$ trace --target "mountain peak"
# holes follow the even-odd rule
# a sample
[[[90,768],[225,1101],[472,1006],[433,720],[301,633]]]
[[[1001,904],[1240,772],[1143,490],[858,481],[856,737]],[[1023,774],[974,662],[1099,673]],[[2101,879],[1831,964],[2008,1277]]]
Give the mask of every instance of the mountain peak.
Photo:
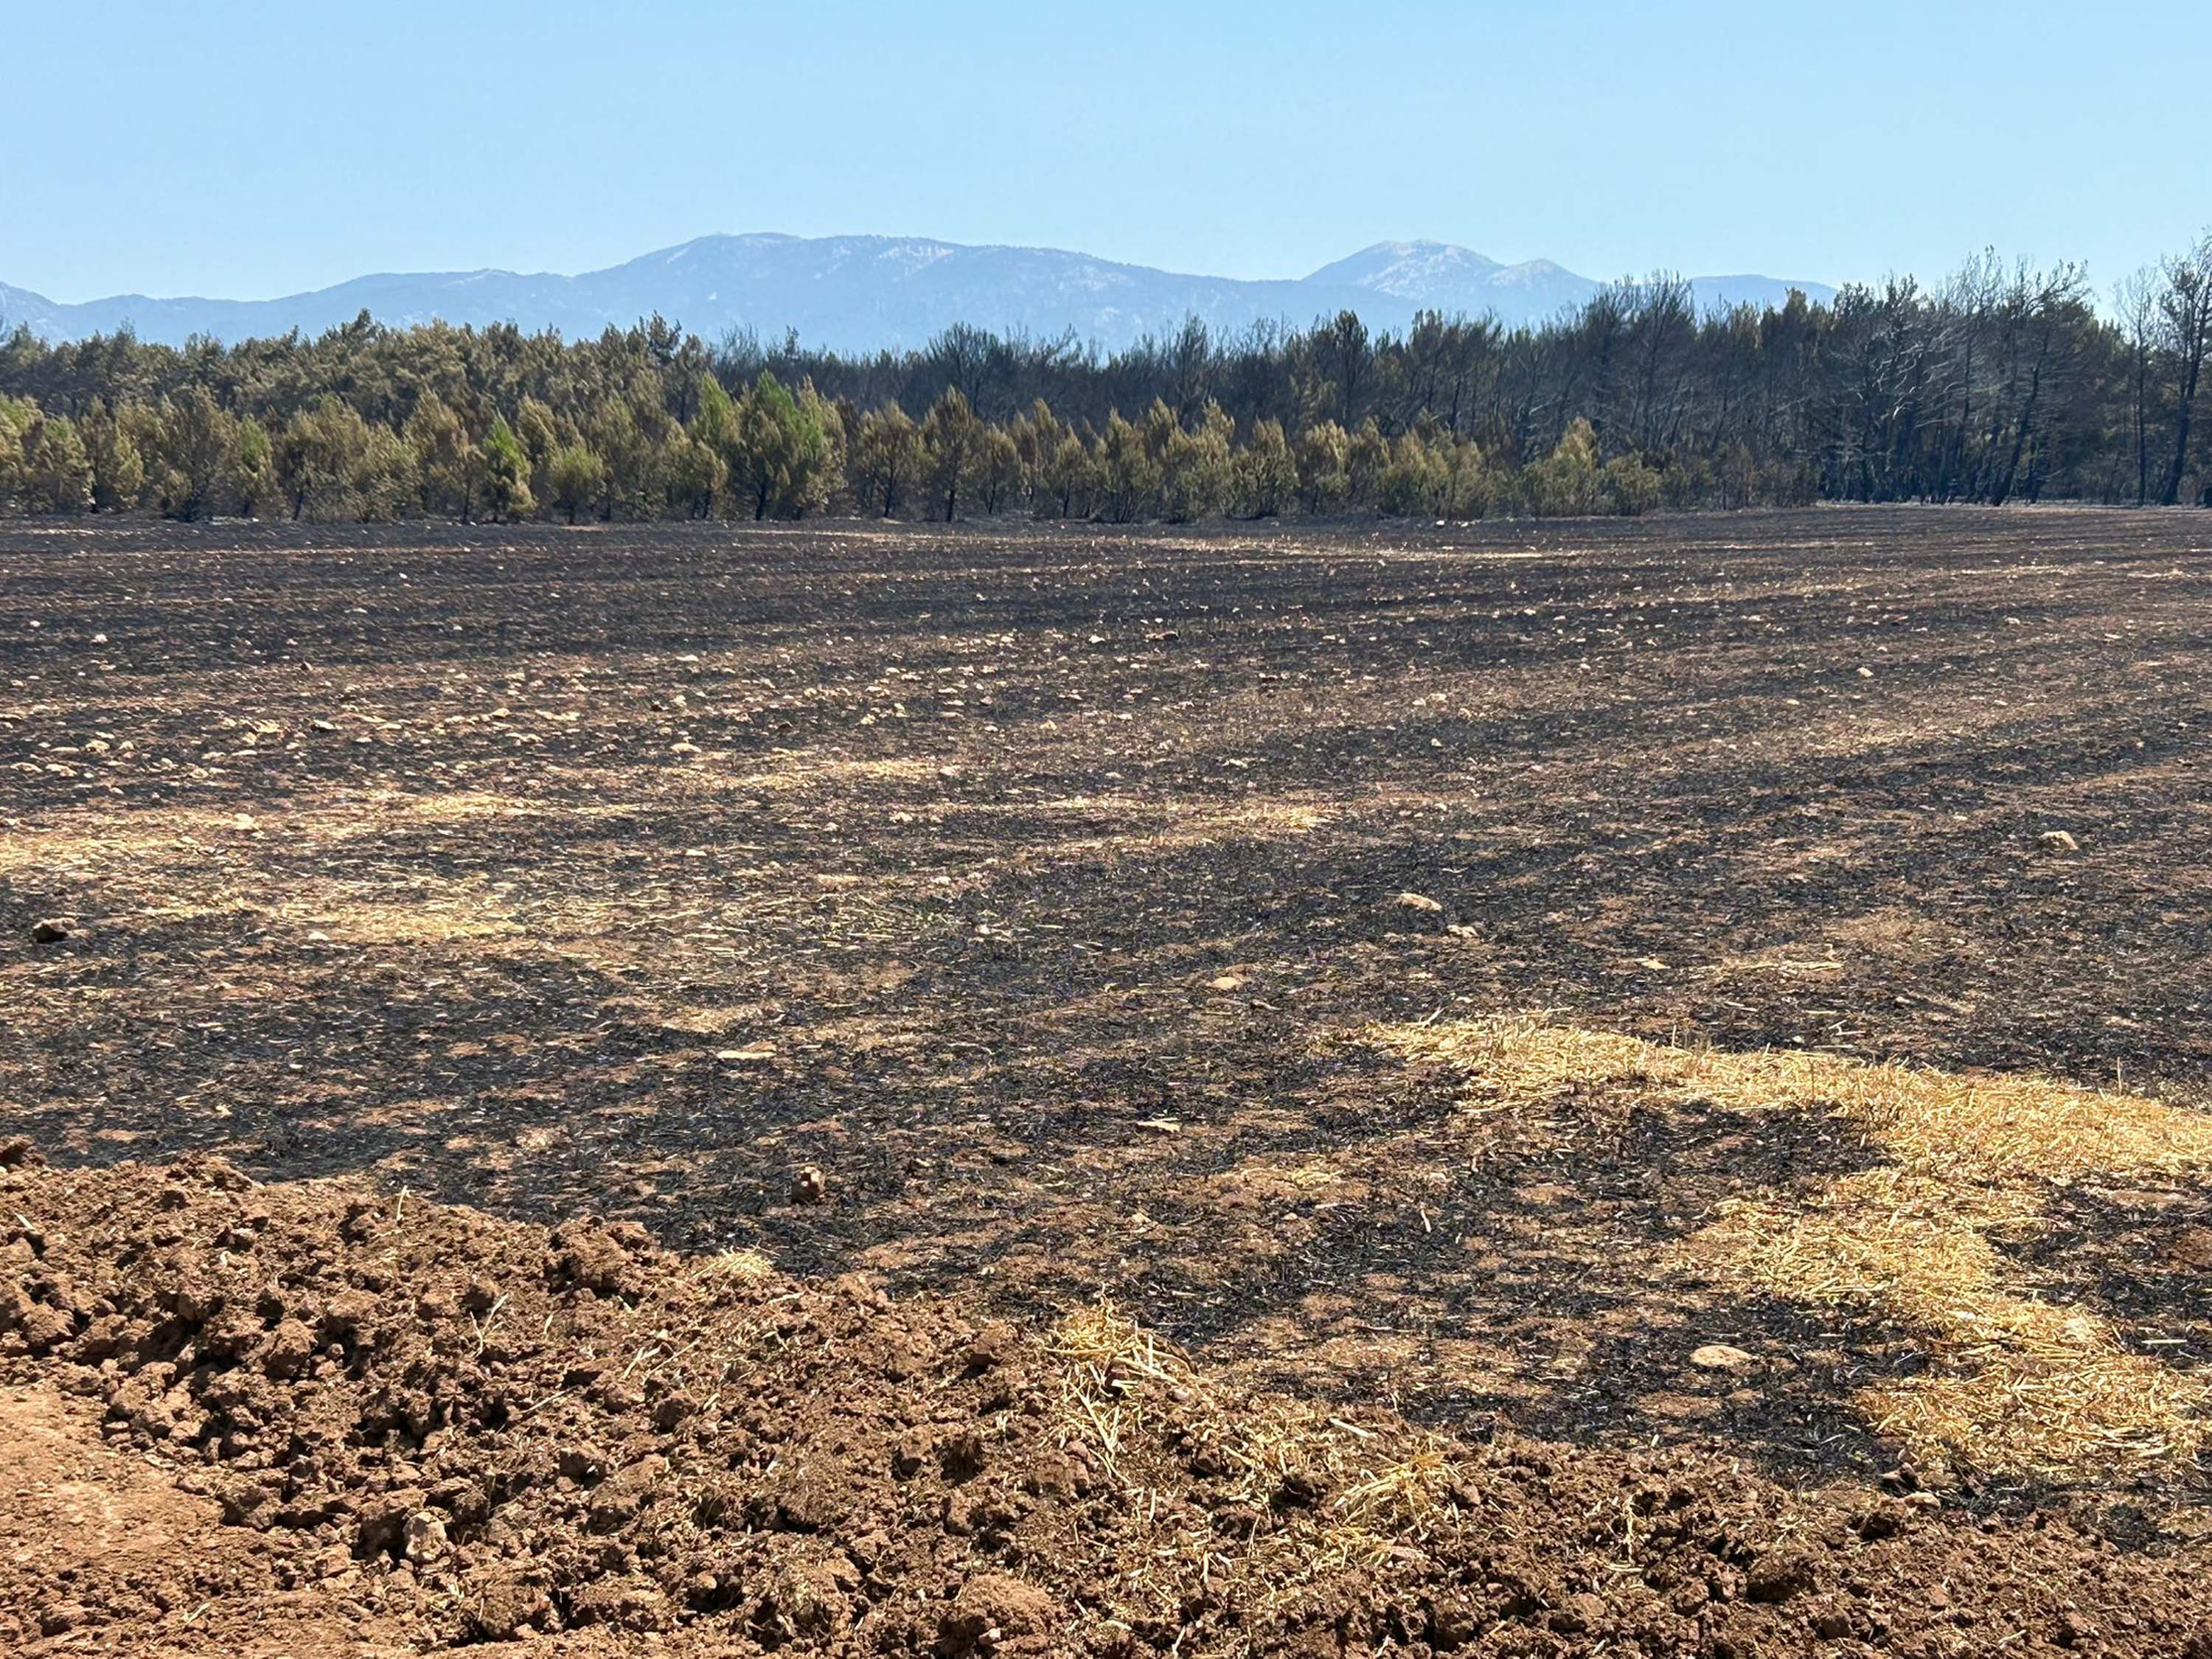
[[[1498,262],[1473,250],[1435,240],[1380,241],[1318,270],[1305,279],[1308,283],[1348,286],[1417,301],[1431,293],[1480,278],[1501,268]]]
[[[1589,299],[1600,284],[1543,260],[1508,266],[1467,248],[1431,240],[1382,241],[1298,280],[1249,281],[1171,272],[1057,249],[959,244],[921,237],[851,235],[814,238],[759,232],[707,235],[576,276],[491,270],[380,274],[313,293],[256,301],[121,296],[66,305],[0,284],[0,328],[22,322],[49,339],[78,338],[131,325],[143,339],[176,343],[196,333],[229,342],[298,330],[311,335],[346,324],[366,305],[380,321],[398,326],[439,319],[456,325],[506,323],[585,338],[655,313],[711,339],[738,327],[773,337],[792,329],[807,343],[861,351],[919,346],[952,323],[1048,338],[1068,333],[1109,349],[1173,334],[1192,316],[1222,333],[1276,320],[1300,326],[1351,308],[1376,329],[1404,329],[1421,310],[1492,316],[1508,326],[1539,320]],[[1784,291],[1769,278],[1738,277],[1699,291],[1704,302]],[[1832,290],[1800,283],[1814,298]]]

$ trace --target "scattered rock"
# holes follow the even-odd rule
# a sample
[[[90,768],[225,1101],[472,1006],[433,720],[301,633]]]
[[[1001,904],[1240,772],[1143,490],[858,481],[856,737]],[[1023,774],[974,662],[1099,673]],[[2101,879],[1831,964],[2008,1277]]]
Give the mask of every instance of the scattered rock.
[[[409,1560],[420,1564],[435,1561],[446,1553],[447,1540],[447,1531],[443,1520],[429,1511],[419,1511],[407,1518],[404,1530],[404,1553]]]
[[[1397,908],[1420,914],[1441,914],[1445,907],[1438,902],[1419,893],[1408,890],[1399,893],[1393,902]]]
[[[1756,1356],[1743,1349],[1729,1344],[1715,1343],[1702,1346],[1691,1352],[1688,1362],[1697,1369],[1710,1370],[1735,1370],[1747,1368],[1757,1364]]]
[[[801,1205],[819,1205],[827,1200],[828,1182],[825,1172],[817,1166],[810,1164],[800,1167],[793,1175],[791,1190],[792,1202]]]
[[[2039,837],[2039,843],[2044,850],[2059,856],[2071,856],[2080,854],[2080,846],[2075,838],[2068,831],[2062,830],[2052,830],[2043,832]]]

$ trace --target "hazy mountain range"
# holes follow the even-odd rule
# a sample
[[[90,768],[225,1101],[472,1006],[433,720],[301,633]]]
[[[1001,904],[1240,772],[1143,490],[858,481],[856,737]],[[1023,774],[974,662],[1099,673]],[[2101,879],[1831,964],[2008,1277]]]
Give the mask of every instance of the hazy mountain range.
[[[1379,243],[1299,279],[1254,281],[1174,273],[1057,250],[960,245],[924,239],[858,236],[814,238],[760,234],[707,236],[604,270],[569,276],[496,270],[371,275],[317,291],[261,301],[122,296],[65,304],[0,283],[0,324],[58,340],[133,327],[142,338],[176,343],[196,333],[227,341],[335,328],[366,309],[384,324],[511,322],[584,337],[658,313],[712,341],[735,326],[772,338],[794,329],[806,343],[851,349],[918,345],[952,322],[1052,337],[1067,331],[1110,349],[1173,331],[1192,314],[1224,331],[1271,319],[1298,325],[1351,307],[1375,328],[1402,328],[1419,309],[1492,316],[1509,325],[1536,320],[1586,300],[1602,284],[1544,259],[1506,265],[1468,249],[1426,241]],[[1781,301],[1793,286],[1818,299],[1834,293],[1829,286],[1751,275],[1693,278],[1701,306]]]

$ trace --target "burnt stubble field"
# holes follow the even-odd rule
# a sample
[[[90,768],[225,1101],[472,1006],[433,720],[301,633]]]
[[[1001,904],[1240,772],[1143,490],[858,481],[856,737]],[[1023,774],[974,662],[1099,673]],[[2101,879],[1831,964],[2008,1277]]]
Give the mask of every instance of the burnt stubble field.
[[[1949,1463],[1868,1403],[1949,1362],[1906,1291],[1794,1294],[1772,1263],[1733,1274],[1698,1243],[1731,1214],[1829,1212],[1832,1195],[1911,1159],[1844,1112],[1656,1077],[1662,1054],[1820,1055],[2101,1091],[2195,1134],[2212,1049],[2205,726],[2212,718],[2212,520],[2191,514],[1894,508],[1581,523],[1103,531],[1052,525],[337,528],[55,524],[0,531],[0,1121],[64,1168],[213,1153],[264,1182],[339,1176],[524,1221],[634,1221],[671,1250],[755,1250],[791,1274],[870,1273],[896,1294],[947,1293],[1038,1327],[1104,1301],[1235,1382],[1403,1414],[1454,1433],[1709,1449],[1788,1482],[1843,1477],[2024,1503],[2067,1486],[2079,1455]],[[2212,1341],[2212,1205],[2184,1152],[2035,1164],[2035,1214],[1975,1211],[1976,1281],[2086,1319],[2160,1422],[2194,1423]],[[2143,1468],[2118,1530],[2194,1532],[2201,1441],[2098,1427]],[[1649,1042],[1603,1079],[1530,1069],[1531,1031]],[[1488,1032],[1506,1059],[1470,1060],[1439,1033]]]

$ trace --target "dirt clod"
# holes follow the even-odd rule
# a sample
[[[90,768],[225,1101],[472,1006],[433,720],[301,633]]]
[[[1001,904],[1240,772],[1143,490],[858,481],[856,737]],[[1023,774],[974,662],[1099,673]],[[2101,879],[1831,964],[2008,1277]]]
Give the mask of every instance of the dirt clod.
[[[981,1573],[962,1583],[951,1606],[939,1620],[936,1650],[948,1658],[978,1652],[1019,1652],[1038,1645],[1030,1639],[1046,1637],[1059,1623],[1054,1600],[1048,1593],[1018,1578],[1000,1573]]]
[[[1546,1620],[1552,1630],[1565,1635],[1585,1635],[1600,1627],[1607,1620],[1607,1609],[1603,1599],[1590,1592],[1583,1592],[1567,1596]]]
[[[407,1518],[404,1531],[404,1553],[409,1560],[420,1564],[435,1561],[446,1553],[447,1538],[445,1523],[438,1516],[426,1511],[419,1511]]]
[[[1752,1563],[1746,1575],[1746,1589],[1752,1600],[1765,1602],[1781,1602],[1815,1588],[1819,1581],[1818,1562],[1809,1552],[1796,1548],[1784,1548],[1763,1554]]]

